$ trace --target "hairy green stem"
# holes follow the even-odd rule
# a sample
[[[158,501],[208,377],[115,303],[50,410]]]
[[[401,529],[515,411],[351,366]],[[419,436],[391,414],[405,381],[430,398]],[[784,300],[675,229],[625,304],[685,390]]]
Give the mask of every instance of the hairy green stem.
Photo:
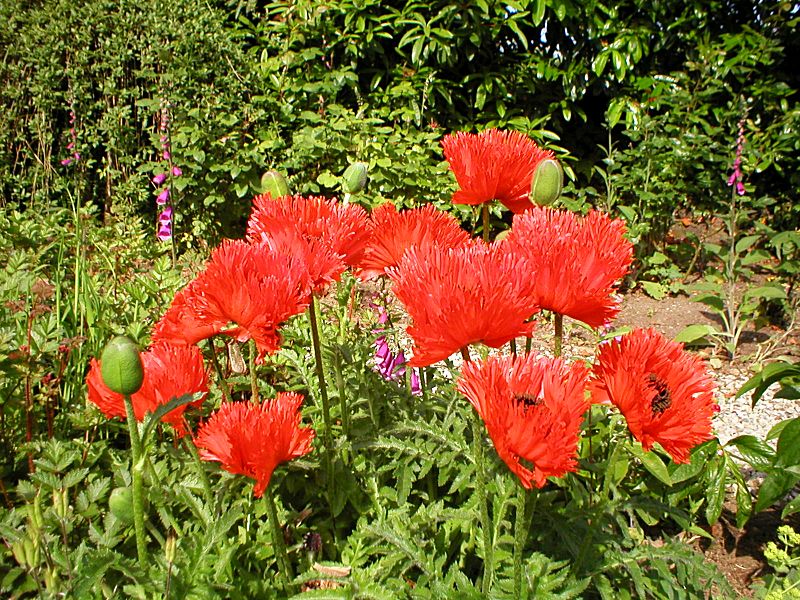
[[[332,502],[333,496],[334,478],[333,467],[334,463],[332,429],[329,399],[324,374],[321,345],[318,326],[317,309],[317,298],[312,295],[308,313],[315,360],[315,367],[319,385],[319,396],[322,406],[324,424],[323,441],[325,449],[325,460],[328,483],[328,495],[329,503]]]
[[[281,579],[283,580],[284,590],[288,593],[294,577],[284,541],[283,532],[279,521],[277,512],[271,487],[267,486],[265,493],[265,499],[267,507],[268,517],[271,525],[274,548]]]
[[[143,469],[144,461],[142,455],[142,448],[137,423],[130,395],[125,395],[125,401],[127,421],[131,443],[131,454],[132,460],[131,464],[133,515],[138,559],[141,567],[145,568],[147,560],[144,525],[143,490]]]
[[[342,428],[345,439],[349,438],[350,422],[350,417],[343,372],[343,363],[341,353],[337,350],[334,363],[334,369],[338,395],[339,394]]]
[[[258,403],[259,399],[259,387],[257,375],[255,359],[257,354],[257,348],[255,340],[251,338],[249,344],[249,355],[248,359],[251,384],[251,401],[254,403]]]
[[[211,359],[212,364],[217,375],[218,380],[217,384],[223,396],[224,402],[231,403],[230,391],[227,383],[225,379],[218,359],[216,353],[216,349],[212,338],[208,338],[208,343],[210,351]]]
[[[483,422],[477,411],[473,410],[472,428],[473,440],[473,446],[476,468],[476,488],[479,498],[480,513],[482,534],[482,542],[484,554],[484,571],[482,583],[482,594],[487,595],[491,587],[493,576],[493,555],[492,524],[489,519],[488,500],[486,489],[487,484],[485,473],[483,446]],[[467,347],[460,349],[465,363],[471,361]]]
[[[206,503],[210,506],[214,504],[214,495],[207,475],[195,444],[186,437],[183,437],[184,444],[193,460],[194,466],[200,480],[203,490]]]
[[[513,551],[514,570],[513,572],[514,598],[521,598],[522,578],[522,566],[525,544],[527,540],[533,509],[538,498],[538,494],[534,490],[532,502],[528,500],[529,495],[527,490],[521,485],[518,491],[516,514],[514,546]]]

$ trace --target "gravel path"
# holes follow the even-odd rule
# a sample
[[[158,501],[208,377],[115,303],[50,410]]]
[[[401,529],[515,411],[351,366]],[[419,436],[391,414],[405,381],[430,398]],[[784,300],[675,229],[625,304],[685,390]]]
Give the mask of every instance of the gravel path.
[[[738,390],[749,378],[748,373],[741,369],[732,369],[728,372],[715,372],[715,378],[718,384],[717,399],[721,410],[714,420],[714,428],[722,444],[739,435],[753,435],[763,440],[771,428],[782,420],[800,417],[800,401],[774,398],[774,394],[780,387],[776,384],[769,388],[754,407],[751,406],[751,392],[737,398],[735,397]]]

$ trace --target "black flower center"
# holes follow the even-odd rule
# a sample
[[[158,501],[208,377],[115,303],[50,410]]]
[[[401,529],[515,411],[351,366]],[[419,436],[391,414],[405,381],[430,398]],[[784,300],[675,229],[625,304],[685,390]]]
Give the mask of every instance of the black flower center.
[[[525,409],[541,405],[542,403],[542,399],[536,396],[530,394],[524,393],[514,394],[513,399],[519,404],[523,405]]]
[[[650,402],[651,406],[652,415],[656,416],[662,413],[670,407],[672,403],[671,395],[667,383],[654,373],[649,373],[647,379],[650,386],[655,392]]]

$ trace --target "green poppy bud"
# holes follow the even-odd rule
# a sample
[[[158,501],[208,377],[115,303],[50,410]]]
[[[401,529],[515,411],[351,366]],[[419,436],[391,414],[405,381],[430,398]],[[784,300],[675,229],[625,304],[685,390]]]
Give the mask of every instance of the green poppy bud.
[[[269,194],[274,198],[278,198],[284,196],[289,195],[290,191],[285,177],[278,171],[271,170],[263,174],[260,181],[260,185],[262,193]]]
[[[101,355],[101,376],[104,383],[111,391],[128,396],[136,392],[141,388],[143,380],[143,367],[138,348],[134,341],[125,336],[117,336],[108,342]]]
[[[366,163],[361,162],[357,162],[350,165],[345,171],[343,175],[343,182],[342,186],[345,193],[352,194],[358,193],[365,188],[367,180],[367,171],[368,167]]]
[[[130,525],[134,523],[133,510],[133,496],[131,487],[119,487],[112,490],[109,499],[109,508],[111,513],[125,525]]]
[[[563,170],[559,162],[554,159],[545,159],[536,166],[532,179],[530,200],[534,203],[541,206],[550,205],[560,196],[563,186]]]

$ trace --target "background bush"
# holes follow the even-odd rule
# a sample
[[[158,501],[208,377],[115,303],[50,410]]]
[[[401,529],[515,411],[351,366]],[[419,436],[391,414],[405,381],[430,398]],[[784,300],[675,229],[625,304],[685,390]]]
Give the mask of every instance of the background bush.
[[[150,177],[159,170],[159,108],[166,106],[171,115],[172,159],[186,174],[174,183],[177,230],[183,242],[239,233],[261,173],[272,167],[288,172],[295,192],[336,194],[339,176],[350,160],[369,161],[372,179],[367,204],[391,199],[400,204],[443,201],[451,191],[429,186],[442,166],[439,140],[445,132],[494,126],[519,129],[554,148],[567,161],[579,202],[632,207],[624,216],[639,223],[645,240],[657,240],[677,207],[711,211],[717,207],[734,149],[737,122],[747,105],[746,175],[756,197],[769,196],[773,212],[785,228],[797,225],[793,201],[798,186],[797,77],[786,58],[797,52],[797,6],[789,2],[698,1],[686,3],[628,1],[611,6],[556,0],[469,3],[350,0],[330,2],[214,2],[10,0],[0,7],[1,78],[0,180],[3,202],[20,206],[69,205],[71,196],[98,206],[100,214],[131,211],[156,219]],[[75,110],[80,163],[66,166],[70,108]]]

